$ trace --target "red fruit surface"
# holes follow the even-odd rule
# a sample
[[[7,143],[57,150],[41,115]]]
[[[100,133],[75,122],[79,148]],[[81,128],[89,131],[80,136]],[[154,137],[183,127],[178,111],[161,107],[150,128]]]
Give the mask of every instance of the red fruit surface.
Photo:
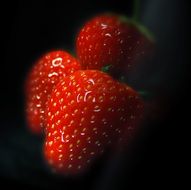
[[[52,51],[47,53],[37,60],[27,77],[25,86],[26,100],[26,117],[28,126],[33,133],[39,134],[42,132],[43,126],[45,106],[47,100],[54,86],[64,77],[71,74],[80,69],[80,65],[78,61],[68,53],[64,51]]]
[[[96,69],[100,70],[103,66],[111,65],[111,68],[114,72],[126,70],[127,71],[135,64],[143,59],[147,55],[151,54],[154,45],[153,40],[151,36],[147,30],[142,26],[138,24],[131,20],[127,20],[126,18],[116,15],[103,14],[95,17],[88,21],[82,28],[77,36],[76,49],[78,57],[81,62],[83,69]]]
[[[93,162],[96,159],[110,147],[117,144],[125,134],[132,130],[140,119],[143,112],[143,101],[133,89],[124,84],[120,83],[107,74],[97,70],[86,70],[84,71],[77,71],[72,75],[68,76],[57,84],[52,93],[47,105],[46,116],[46,138],[44,148],[44,152],[45,158],[50,165],[56,172],[66,174],[80,174],[86,171]]]

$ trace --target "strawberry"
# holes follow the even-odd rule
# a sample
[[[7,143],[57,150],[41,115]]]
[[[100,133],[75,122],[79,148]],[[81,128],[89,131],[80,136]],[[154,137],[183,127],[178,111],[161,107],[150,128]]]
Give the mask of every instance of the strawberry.
[[[50,165],[56,172],[69,175],[80,174],[87,170],[96,158],[119,141],[127,131],[131,131],[139,120],[143,110],[143,104],[142,100],[134,90],[124,84],[120,83],[107,74],[97,70],[80,70],[65,78],[58,83],[52,92],[50,99],[48,100],[46,114],[46,138],[44,148],[44,152],[45,158]]]
[[[29,73],[29,74],[26,81],[26,90],[25,88],[26,94],[26,113],[28,125],[32,132],[39,134],[41,133],[43,125],[45,105],[48,98],[53,88],[58,82],[59,80],[68,75],[71,74],[77,70],[80,69],[80,65],[78,61],[68,53],[64,51],[51,51],[42,56],[41,58],[37,60],[34,66]]]
[[[118,73],[124,70],[128,72],[131,67],[136,63],[143,59],[146,55],[150,55],[154,46],[153,39],[151,35],[147,30],[147,29],[134,21],[118,15],[107,14],[103,14],[95,17],[88,21],[82,28],[77,36],[76,47],[77,54],[82,65],[83,69],[100,69],[108,65],[112,66],[110,69],[112,74],[113,70]]]

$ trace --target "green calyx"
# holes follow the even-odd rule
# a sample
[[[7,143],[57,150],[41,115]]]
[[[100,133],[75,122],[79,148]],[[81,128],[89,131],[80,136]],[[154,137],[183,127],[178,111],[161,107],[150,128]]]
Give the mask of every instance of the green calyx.
[[[109,74],[111,70],[112,67],[114,67],[110,64],[111,65],[107,65],[101,68],[101,71]]]
[[[126,75],[120,75],[122,74],[115,76],[114,76],[111,72],[112,65],[107,65],[103,67],[102,66],[101,71],[108,74],[114,78],[116,80],[121,83],[128,84],[128,79],[124,76]],[[141,90],[137,92],[139,93],[138,94],[145,100],[147,100],[153,97],[151,95],[148,91]]]
[[[129,18],[125,16],[119,16],[119,18],[120,22],[125,23],[129,25],[131,25],[135,27],[145,36],[146,36],[147,39],[154,43],[155,41],[154,35],[143,25],[138,22],[139,21],[134,20],[134,18]]]
[[[115,14],[117,13],[106,12],[105,15],[109,16],[113,16],[117,18],[118,18],[120,23],[124,23],[130,25],[131,25],[138,29],[139,32],[140,30],[140,34],[141,33],[145,36],[146,36],[147,39],[153,43],[155,42],[155,40],[154,35],[150,32],[152,31],[147,30],[149,29],[143,25],[139,22],[138,23],[137,18],[134,17],[130,18],[123,15]]]
[[[146,91],[145,91],[141,90],[143,91],[138,91],[138,93],[144,100],[148,100],[152,98],[152,94],[150,92]]]
[[[105,12],[104,15],[109,16],[113,16],[119,19],[119,23],[124,23],[128,25],[131,25],[139,30],[137,31],[141,31],[139,32],[141,33],[145,36],[146,36],[147,39],[153,43],[155,42],[155,40],[154,36],[150,30],[138,21],[137,17],[139,16],[134,16],[138,14],[136,12],[132,18],[124,16],[125,15],[121,15],[116,13],[109,12]]]

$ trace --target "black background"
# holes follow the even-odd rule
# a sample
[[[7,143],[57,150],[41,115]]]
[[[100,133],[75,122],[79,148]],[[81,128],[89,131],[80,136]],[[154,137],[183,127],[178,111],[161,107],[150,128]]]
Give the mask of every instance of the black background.
[[[186,123],[189,119],[189,113],[186,108],[189,108],[189,87],[188,78],[189,74],[188,53],[188,6],[185,1],[171,0],[167,1],[163,0],[145,0],[141,1],[141,9],[140,20],[152,31],[156,38],[156,54],[153,60],[140,66],[137,70],[129,76],[129,83],[138,90],[147,90],[153,95],[146,101],[152,107],[143,126],[143,130],[134,143],[131,149],[125,155],[118,155],[106,162],[98,163],[87,176],[76,179],[71,179],[51,174],[44,164],[41,152],[42,138],[34,136],[29,133],[25,124],[24,113],[24,105],[23,84],[28,70],[39,55],[49,50],[61,48],[74,52],[74,48],[75,36],[83,22],[98,13],[107,11],[120,13],[130,17],[132,13],[132,1],[113,0],[101,1],[60,1],[56,0],[52,1],[24,1],[7,2],[1,3],[1,45],[3,50],[0,65],[0,179],[0,183],[7,185],[7,186],[52,188],[55,186],[60,186],[64,189],[72,188],[85,189],[135,189],[135,187],[150,188],[155,189],[158,187],[172,187],[186,184],[181,179],[187,180],[183,177],[185,166],[185,155],[184,151],[186,142],[185,132],[190,125]]]

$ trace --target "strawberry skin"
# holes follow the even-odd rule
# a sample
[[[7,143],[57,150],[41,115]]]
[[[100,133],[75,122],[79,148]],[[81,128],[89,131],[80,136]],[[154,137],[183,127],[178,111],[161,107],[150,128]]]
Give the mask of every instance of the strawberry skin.
[[[77,38],[76,45],[76,50],[83,69],[96,69],[100,70],[103,66],[111,65],[111,71],[120,72],[124,70],[128,71],[133,65],[143,59],[146,55],[150,55],[152,51],[154,43],[152,38],[148,31],[142,25],[138,24],[133,21],[118,15],[114,15],[105,14],[95,17],[88,21],[80,31]]]
[[[59,173],[65,174],[67,175],[80,174],[88,169],[92,162],[102,154],[106,149],[111,147],[119,141],[127,131],[132,129],[140,118],[143,111],[143,103],[141,99],[135,91],[126,85],[118,82],[108,75],[107,74],[97,70],[85,70],[83,71],[76,71],[74,74],[67,77],[56,85],[47,104],[46,117],[46,138],[44,148],[44,152],[45,158],[50,165],[52,169]]]
[[[47,53],[38,59],[29,73],[25,84],[26,102],[26,115],[27,123],[32,132],[38,134],[42,133],[43,126],[45,106],[47,100],[54,86],[64,77],[75,72],[75,71],[80,69],[80,65],[78,61],[68,53],[64,51],[52,51]]]

